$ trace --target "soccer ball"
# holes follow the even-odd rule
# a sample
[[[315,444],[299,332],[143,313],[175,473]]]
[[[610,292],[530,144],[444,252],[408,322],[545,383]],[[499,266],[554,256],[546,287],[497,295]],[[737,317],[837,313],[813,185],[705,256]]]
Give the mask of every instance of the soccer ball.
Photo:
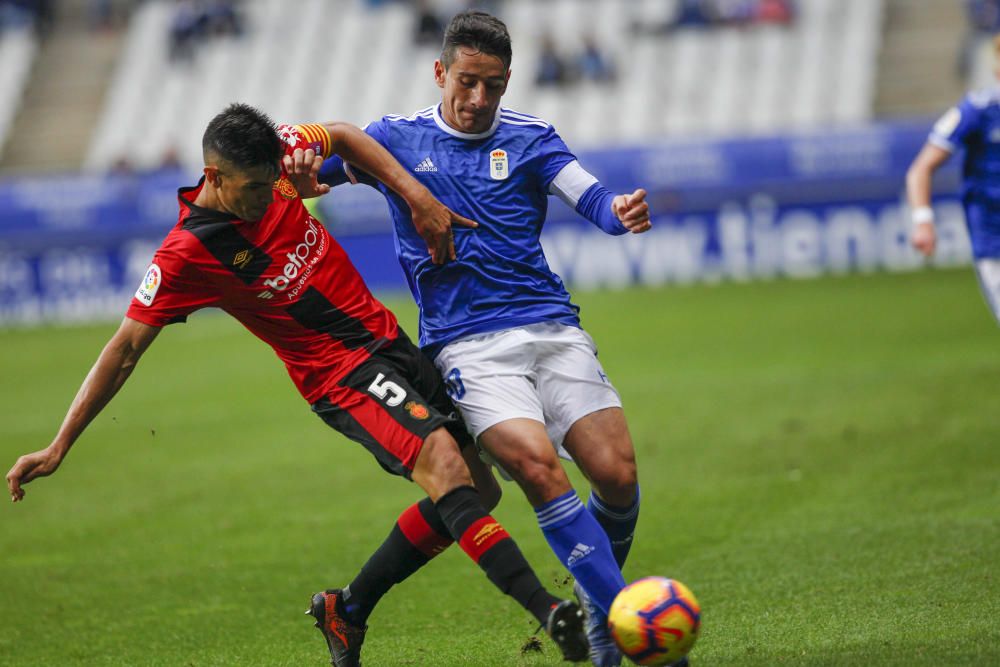
[[[609,628],[614,639],[622,653],[639,665],[659,666],[672,664],[685,656],[690,650],[697,639],[700,623],[700,606],[691,591],[682,582],[662,577],[647,577],[633,582],[622,589],[612,603],[609,614]]]

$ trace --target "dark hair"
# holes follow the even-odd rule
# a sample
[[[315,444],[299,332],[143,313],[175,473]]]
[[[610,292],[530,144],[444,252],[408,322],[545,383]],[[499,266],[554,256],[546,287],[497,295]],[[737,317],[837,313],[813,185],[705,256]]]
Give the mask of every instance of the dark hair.
[[[511,40],[506,25],[499,19],[485,12],[473,10],[468,10],[455,15],[447,26],[444,37],[441,57],[441,61],[447,70],[455,60],[454,50],[460,46],[473,48],[482,53],[499,57],[509,70],[512,57]]]
[[[208,125],[203,136],[202,145],[206,162],[210,161],[210,155],[214,155],[240,169],[247,169],[266,165],[276,168],[285,150],[274,123],[267,115],[257,109],[246,104],[234,103],[213,118]]]

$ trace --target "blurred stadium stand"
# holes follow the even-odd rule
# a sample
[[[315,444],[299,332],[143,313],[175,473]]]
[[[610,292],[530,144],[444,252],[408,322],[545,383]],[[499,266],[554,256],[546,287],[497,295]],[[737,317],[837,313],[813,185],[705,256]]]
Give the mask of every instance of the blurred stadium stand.
[[[501,5],[515,41],[514,74],[504,103],[549,120],[575,146],[595,146],[685,134],[727,136],[868,121],[872,116],[884,0],[800,0],[798,20],[788,27],[766,26],[682,29],[667,34],[634,33],[632,25],[668,20],[677,2],[634,0],[509,0]],[[193,63],[171,63],[167,41],[175,3],[161,0],[147,3],[137,10],[85,162],[88,168],[108,168],[128,152],[136,167],[153,167],[166,151],[177,147],[184,163],[197,163],[200,131],[212,114],[230,100],[242,99],[284,119],[342,119],[361,124],[387,113],[410,113],[436,100],[431,67],[439,47],[413,44],[415,13],[407,4],[389,3],[373,7],[360,0],[297,0],[294,14],[303,27],[290,43],[281,17],[288,14],[290,4],[281,0],[248,0],[243,5],[249,29],[243,38],[213,40],[196,51]],[[581,82],[568,94],[566,88],[539,88],[532,75],[543,30],[551,30],[561,52],[578,52],[585,35],[592,34],[623,71],[612,83]],[[139,147],[129,144],[139,126],[146,137]]]
[[[38,38],[31,26],[0,30],[0,63],[4,63],[0,71],[0,151],[3,147],[2,137],[6,137],[22,102],[34,59],[38,49]]]
[[[10,124],[0,123],[0,145],[3,151],[0,164],[4,172],[79,169],[92,141],[93,129],[101,112],[108,82],[120,56],[120,31],[112,28],[112,17],[123,15],[129,4],[122,0],[99,3],[82,0],[51,1],[51,17],[45,17],[44,30],[21,29],[16,32],[17,39],[31,41],[31,47],[20,46],[23,67],[21,94],[4,95],[2,104],[17,103]],[[45,7],[45,2],[21,3],[26,6]],[[6,70],[8,61],[5,56],[2,61]],[[8,77],[13,73],[5,71],[1,76]],[[27,63],[23,62],[26,53],[30,55]]]
[[[504,105],[548,119],[579,153],[584,164],[612,189],[648,188],[654,212],[654,231],[640,237],[614,238],[595,231],[559,203],[550,207],[543,240],[550,263],[569,283],[594,287],[776,276],[807,277],[827,271],[917,269],[925,264],[907,244],[906,211],[900,200],[903,176],[935,116],[957,101],[967,84],[993,82],[988,30],[969,19],[972,3],[994,6],[1000,22],[1000,0],[797,0],[792,19],[764,22],[718,15],[696,28],[684,18],[693,3],[715,3],[731,12],[765,0],[481,0],[507,20],[514,42],[513,78]],[[387,113],[409,113],[439,100],[431,69],[440,47],[415,40],[421,10],[437,11],[445,20],[463,0],[131,0],[52,0],[55,11],[42,34],[13,24],[0,35],[0,254],[0,325],[119,316],[164,232],[176,219],[176,188],[198,177],[202,128],[217,111],[236,99],[259,106],[280,121],[344,120],[361,124]],[[384,203],[371,189],[344,187],[317,205],[372,287],[400,290]],[[941,243],[935,264],[967,263],[969,248],[957,195],[957,161],[952,161],[935,188]],[[535,83],[540,47],[546,35],[569,64],[591,39],[615,72],[602,80],[573,75],[553,86]],[[191,9],[229,7],[237,11],[236,23],[184,42]],[[109,6],[111,17],[95,18],[95,12]]]
[[[967,19],[963,2],[942,2],[938,0],[887,0],[886,15],[888,29],[885,33],[879,72],[875,111],[878,116],[884,117],[940,114],[959,99],[967,83],[958,74],[959,46],[967,29]],[[987,66],[991,69],[992,54],[986,52]],[[972,85],[988,85],[991,80],[981,81]]]
[[[658,137],[723,137],[757,135],[867,122],[874,118],[937,113],[955,100],[967,83],[955,75],[952,57],[941,58],[942,45],[960,44],[967,27],[962,3],[933,0],[796,0],[797,17],[788,25],[746,25],[712,28],[678,28],[669,32],[640,29],[675,21],[682,0],[510,0],[495,3],[514,35],[514,74],[504,103],[549,120],[576,147],[637,143]],[[438,47],[413,43],[417,13],[409,3],[356,0],[246,0],[236,3],[246,25],[244,36],[207,40],[194,50],[191,61],[171,59],[170,31],[180,4],[177,0],[117,1],[132,11],[125,31],[81,31],[88,4],[85,0],[62,0],[51,35],[41,43],[28,30],[8,30],[0,40],[5,66],[0,78],[4,93],[0,107],[0,165],[6,172],[57,169],[107,170],[126,161],[135,169],[156,168],[167,155],[179,154],[182,163],[196,165],[200,131],[214,111],[235,98],[260,106],[279,119],[341,119],[362,124],[385,113],[409,113],[437,100],[430,69]],[[537,87],[533,73],[542,36],[550,33],[560,53],[578,53],[586,36],[592,36],[621,75],[608,82],[581,81],[566,87]],[[991,81],[988,47],[980,47],[968,77],[977,84]],[[459,3],[439,0],[427,4],[445,17]],[[291,34],[287,27],[292,16],[298,28]]]

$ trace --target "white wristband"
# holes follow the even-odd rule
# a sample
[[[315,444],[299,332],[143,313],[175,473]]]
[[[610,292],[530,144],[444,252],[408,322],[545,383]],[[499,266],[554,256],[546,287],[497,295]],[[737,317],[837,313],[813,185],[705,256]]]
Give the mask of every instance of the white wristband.
[[[911,220],[913,225],[917,225],[927,223],[934,224],[934,210],[929,206],[919,206],[911,210]]]

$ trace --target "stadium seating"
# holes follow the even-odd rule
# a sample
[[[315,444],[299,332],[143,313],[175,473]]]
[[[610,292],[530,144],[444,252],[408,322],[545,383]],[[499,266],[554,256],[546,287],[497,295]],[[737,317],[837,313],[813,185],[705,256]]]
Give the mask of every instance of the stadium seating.
[[[724,136],[771,133],[795,129],[864,122],[871,118],[885,0],[798,0],[799,15],[792,27],[758,26],[633,33],[632,24],[668,20],[677,3],[663,0],[507,0],[502,7],[514,39],[513,77],[504,104],[547,119],[575,146],[636,142],[662,136]],[[385,113],[408,113],[436,102],[439,94],[431,78],[436,48],[413,46],[414,12],[404,4],[388,3],[372,9],[364,0],[299,0],[291,26],[287,3],[276,0],[248,0],[243,4],[248,30],[243,38],[214,39],[197,50],[193,63],[171,63],[167,55],[172,2],[153,0],[140,6],[131,22],[130,35],[90,149],[87,167],[105,169],[126,153],[137,167],[155,167],[165,153],[176,149],[184,163],[197,163],[200,132],[211,115],[230,101],[241,100],[262,107],[278,119],[290,121],[340,119],[362,124]],[[619,77],[611,83],[580,82],[568,88],[538,88],[533,83],[539,38],[550,27],[558,49],[569,54],[580,49],[584,35],[591,33],[617,66]]]
[[[2,151],[8,131],[17,112],[29,78],[32,64],[38,49],[37,39],[33,30],[29,27],[13,29],[0,30],[0,63],[4,63],[0,70],[0,151]]]

